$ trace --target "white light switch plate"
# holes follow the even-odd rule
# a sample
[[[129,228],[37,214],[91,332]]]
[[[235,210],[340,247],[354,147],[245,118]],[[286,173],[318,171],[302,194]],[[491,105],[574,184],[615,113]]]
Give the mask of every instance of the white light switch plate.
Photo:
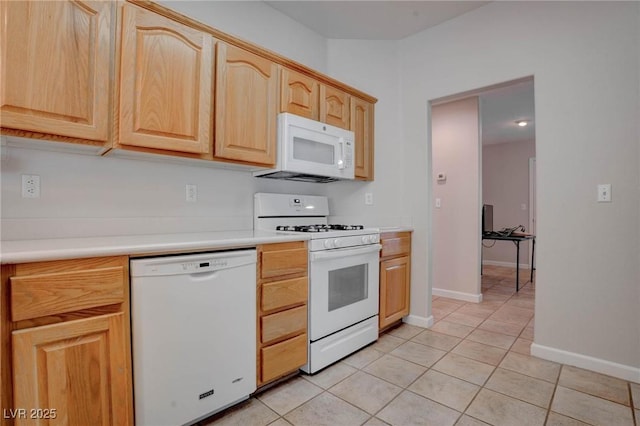
[[[611,184],[599,184],[597,187],[597,201],[600,202],[611,202]]]

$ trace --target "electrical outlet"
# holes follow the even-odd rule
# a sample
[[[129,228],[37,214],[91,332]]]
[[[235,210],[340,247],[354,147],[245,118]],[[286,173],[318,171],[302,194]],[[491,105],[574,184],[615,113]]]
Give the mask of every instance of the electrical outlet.
[[[441,198],[436,198],[435,201],[435,207],[437,208],[441,208]]]
[[[197,186],[192,184],[187,184],[186,187],[186,201],[189,202],[196,202],[197,200]]]
[[[365,205],[373,205],[373,194],[369,192],[370,193],[365,193]]]
[[[22,198],[40,198],[40,175],[22,175]]]
[[[597,195],[597,201],[600,202],[611,202],[611,184],[599,184],[597,187],[598,194]]]

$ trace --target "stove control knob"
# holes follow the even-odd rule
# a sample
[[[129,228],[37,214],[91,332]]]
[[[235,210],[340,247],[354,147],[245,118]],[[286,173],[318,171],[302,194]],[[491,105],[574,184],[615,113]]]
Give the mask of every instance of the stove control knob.
[[[341,242],[339,239],[335,239],[334,238],[333,243],[336,248],[340,246]]]
[[[324,247],[328,249],[332,248],[332,241],[330,240],[325,240],[324,243]]]
[[[362,244],[366,244],[369,243],[369,240],[367,236],[362,236],[361,240]]]
[[[379,241],[379,235],[372,235],[371,238],[371,242],[374,243],[378,243]]]

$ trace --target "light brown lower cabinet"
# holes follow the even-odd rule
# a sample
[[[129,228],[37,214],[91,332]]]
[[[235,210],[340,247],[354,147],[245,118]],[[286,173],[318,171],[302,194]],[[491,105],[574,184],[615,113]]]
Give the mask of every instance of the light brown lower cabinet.
[[[262,348],[260,352],[261,358],[260,368],[261,372],[260,380],[258,386],[262,385],[297,370],[307,362],[307,335],[306,333],[290,339]]]
[[[306,242],[292,242],[258,246],[257,324],[257,383],[259,387],[296,371],[307,362],[308,275]]]
[[[2,382],[0,399],[3,407],[2,425],[133,425],[133,411],[129,309],[129,272],[127,256],[67,260],[2,266],[2,276],[0,298],[0,318]]]
[[[406,232],[382,233],[381,238],[382,245],[380,267],[380,290],[379,329],[383,330],[398,322],[405,316],[409,314],[410,302],[410,289],[411,267],[410,253],[411,247],[411,232]]]
[[[129,425],[128,397],[129,370],[127,366],[128,353],[124,332],[125,319],[123,312],[16,331],[12,333],[14,384],[14,407],[28,409],[26,421],[18,420],[16,424],[40,424],[48,424],[47,419],[52,419],[54,424],[81,425]]]

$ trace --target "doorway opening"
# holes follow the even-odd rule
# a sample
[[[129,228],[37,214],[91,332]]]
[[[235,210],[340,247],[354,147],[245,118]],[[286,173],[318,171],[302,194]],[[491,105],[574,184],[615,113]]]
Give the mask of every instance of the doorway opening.
[[[514,241],[483,241],[482,207],[486,204],[493,205],[493,230],[517,228],[518,232],[535,233],[535,137],[534,82],[532,76],[430,101],[431,137],[430,142],[432,179],[431,220],[431,288],[433,296],[481,303],[484,292],[498,283],[505,286],[504,291],[516,290],[516,270],[522,287],[535,278],[530,272],[533,244],[529,241],[519,245],[519,260]],[[499,272],[499,277],[492,281],[482,280],[483,266]]]

